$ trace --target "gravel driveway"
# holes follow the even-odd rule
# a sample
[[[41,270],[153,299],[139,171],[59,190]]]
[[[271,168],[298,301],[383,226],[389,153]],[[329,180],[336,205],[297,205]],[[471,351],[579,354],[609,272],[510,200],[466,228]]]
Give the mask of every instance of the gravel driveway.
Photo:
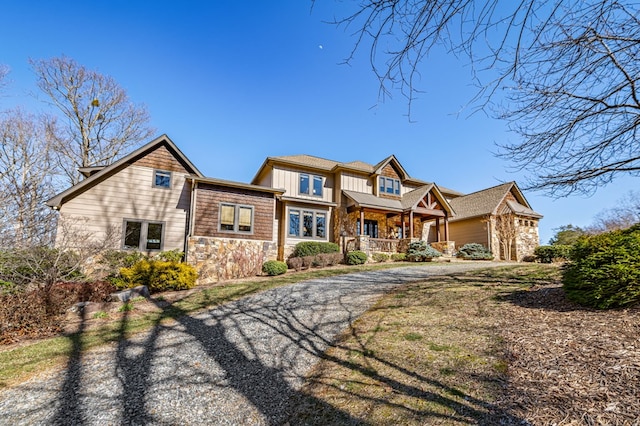
[[[108,425],[112,424],[205,425],[281,425],[286,418],[290,401],[295,400],[305,376],[322,355],[336,335],[347,327],[385,292],[397,285],[420,280],[431,275],[448,274],[500,264],[483,262],[477,263],[430,265],[360,273],[307,281],[257,294],[197,315],[183,317],[171,325],[159,325],[149,331],[82,355],[73,356],[64,368],[42,373],[26,382],[0,392],[0,424]]]

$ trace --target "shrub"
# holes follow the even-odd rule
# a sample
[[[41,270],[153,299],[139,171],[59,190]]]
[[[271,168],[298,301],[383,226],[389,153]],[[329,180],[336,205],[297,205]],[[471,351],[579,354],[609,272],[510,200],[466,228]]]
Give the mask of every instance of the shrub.
[[[288,268],[286,263],[281,261],[273,260],[265,262],[262,266],[262,272],[270,276],[274,276],[279,275],[286,273]]]
[[[302,263],[302,267],[306,269],[310,268],[310,267],[314,266],[316,257],[315,255],[311,255],[307,256],[301,257]]]
[[[486,248],[482,244],[474,243],[470,243],[463,245],[458,251],[456,257],[468,260],[492,260],[494,257],[492,253]]]
[[[357,265],[366,263],[367,259],[367,254],[361,251],[352,251],[347,253],[347,257],[346,262],[349,265]]]
[[[543,246],[539,246],[534,250],[534,254],[537,260],[541,263],[550,263],[560,261],[564,261],[568,259],[571,251],[572,246],[568,245],[545,245]]]
[[[300,271],[302,268],[303,262],[302,258],[298,257],[290,257],[287,261],[287,263],[288,267],[297,271]]]
[[[339,253],[340,249],[338,244],[327,242],[323,242],[309,241],[307,242],[301,242],[296,245],[292,254],[291,257],[299,257],[314,256],[323,253]]]
[[[173,250],[160,252],[154,258],[158,260],[166,261],[171,262],[182,262],[185,253],[177,249]]]
[[[419,262],[424,261],[429,261],[433,258],[442,256],[442,253],[441,253],[430,246],[424,241],[418,241],[410,243],[407,253],[407,259],[411,261]]]
[[[563,271],[563,285],[568,298],[581,304],[601,309],[629,306],[640,302],[640,224],[624,230],[620,230],[587,237],[582,237],[574,244],[569,257],[570,261]]]
[[[393,253],[391,256],[391,260],[395,262],[405,261],[406,259],[406,253]]]
[[[373,253],[372,256],[373,261],[380,263],[383,262],[387,262],[389,259],[389,255],[384,253]]]
[[[121,268],[119,284],[129,288],[141,285],[146,285],[151,293],[171,290],[180,290],[189,289],[195,286],[197,275],[195,270],[192,266],[185,263],[172,262],[150,259],[142,259],[129,268]]]
[[[100,282],[96,283],[58,283],[48,288],[39,288],[12,294],[0,295],[0,344],[12,343],[24,337],[42,337],[54,334],[61,330],[65,321],[67,310],[76,303],[88,301],[93,302],[101,302],[108,301],[111,293],[116,289],[107,282]]]
[[[316,256],[316,263],[323,267],[335,265],[341,263],[343,260],[343,253],[321,253]]]

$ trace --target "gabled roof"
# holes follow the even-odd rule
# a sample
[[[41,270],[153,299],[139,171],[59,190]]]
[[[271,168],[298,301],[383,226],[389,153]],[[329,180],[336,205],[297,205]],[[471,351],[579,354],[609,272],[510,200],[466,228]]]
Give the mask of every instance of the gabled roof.
[[[376,174],[381,174],[383,168],[392,163],[396,166],[399,171],[400,171],[401,177],[404,180],[411,177],[409,175],[394,155],[391,155],[379,163],[373,166],[374,172]]]
[[[415,209],[420,201],[431,191],[434,196],[441,205],[447,212],[449,217],[455,216],[456,212],[451,205],[446,199],[440,190],[438,186],[432,183],[413,190],[403,195],[401,200],[404,210]]]
[[[203,178],[203,175],[177,147],[166,134],[164,134],[122,158],[94,173],[89,177],[46,201],[47,205],[55,209],[59,208],[65,202],[94,186],[103,180],[119,171],[160,146],[164,144],[189,173]]]
[[[509,192],[513,193],[518,202],[513,204],[518,211],[514,210],[514,213],[539,217],[543,217],[538,213],[534,212],[515,182],[508,182],[486,189],[452,199],[449,203],[455,210],[457,214],[454,221],[481,216],[492,215],[497,214],[497,210]],[[530,213],[523,213],[526,211]]]
[[[329,172],[334,172],[340,169],[344,169],[367,174],[369,175],[380,172],[383,167],[392,162],[396,165],[403,175],[402,178],[413,183],[422,184],[428,183],[411,178],[393,154],[374,166],[362,161],[340,162],[324,158],[303,154],[297,155],[267,157],[258,170],[251,182],[256,185],[263,171],[268,164],[278,164],[289,165]]]
[[[431,184],[416,189],[405,194],[399,199],[378,197],[372,194],[346,190],[342,191],[345,196],[351,200],[357,205],[361,207],[386,210],[396,212],[404,212],[415,209],[420,201],[431,191],[439,202],[445,209],[449,216],[453,216],[455,212],[448,203],[435,184]]]

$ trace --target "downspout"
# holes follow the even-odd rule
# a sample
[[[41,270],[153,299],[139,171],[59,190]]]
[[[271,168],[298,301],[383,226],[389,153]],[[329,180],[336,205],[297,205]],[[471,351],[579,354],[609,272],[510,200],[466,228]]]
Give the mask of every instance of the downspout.
[[[196,193],[195,189],[197,185],[194,178],[188,177],[191,181],[190,207],[187,217],[188,217],[188,221],[187,232],[185,236],[185,245],[184,258],[185,264],[188,260],[189,239],[193,232],[194,222],[194,218]]]

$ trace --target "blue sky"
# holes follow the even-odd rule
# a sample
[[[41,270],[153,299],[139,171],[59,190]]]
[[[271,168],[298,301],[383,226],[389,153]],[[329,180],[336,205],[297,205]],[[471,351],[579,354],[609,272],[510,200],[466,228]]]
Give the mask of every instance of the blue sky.
[[[65,55],[90,68],[114,77],[127,91],[131,99],[148,107],[157,135],[166,133],[207,176],[249,182],[266,156],[306,153],[340,161],[360,160],[375,163],[393,153],[412,176],[464,192],[472,192],[510,180],[523,181],[523,175],[509,172],[509,163],[492,155],[497,144],[517,141],[518,135],[508,132],[504,123],[480,113],[471,116],[462,108],[475,93],[468,63],[441,52],[434,53],[421,66],[420,97],[413,103],[412,122],[407,119],[407,101],[398,92],[382,103],[378,96],[378,85],[364,49],[349,66],[342,64],[356,42],[351,32],[324,22],[346,14],[351,2],[317,0],[312,12],[310,0],[179,2],[125,1],[94,2],[25,0],[3,4],[0,31],[0,63],[10,66],[10,85],[0,103],[0,110],[22,105],[31,110],[45,111],[49,107],[33,97],[36,82],[27,60]],[[541,193],[524,192],[533,208],[546,216],[540,223],[541,242],[545,244],[553,234],[552,229],[565,224],[588,225],[599,211],[610,206],[638,183],[637,179],[621,178],[590,197],[574,196],[554,200]]]

